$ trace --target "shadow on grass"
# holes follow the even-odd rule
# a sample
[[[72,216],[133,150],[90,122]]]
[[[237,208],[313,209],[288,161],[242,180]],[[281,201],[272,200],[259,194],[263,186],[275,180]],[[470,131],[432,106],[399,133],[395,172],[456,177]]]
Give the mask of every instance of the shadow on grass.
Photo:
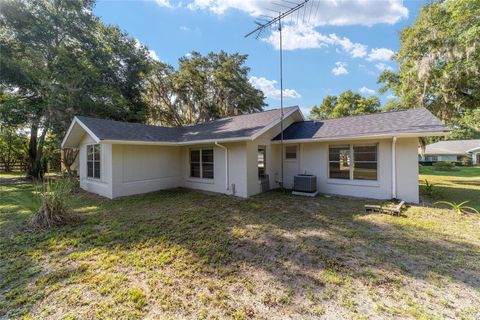
[[[371,276],[364,271],[374,267],[386,276],[380,281],[392,281],[392,285],[403,285],[391,274],[426,279],[433,273],[451,278],[473,288],[480,288],[479,266],[480,248],[466,241],[447,239],[444,234],[412,225],[402,224],[400,218],[393,218],[384,224],[366,220],[362,213],[365,200],[342,197],[330,197],[302,198],[274,191],[247,200],[178,189],[108,201],[86,195],[74,205],[78,211],[88,212],[82,222],[49,231],[32,234],[16,229],[0,240],[0,272],[4,274],[0,287],[1,292],[14,290],[27,291],[37,287],[38,292],[73,276],[69,273],[49,276],[52,271],[45,270],[37,256],[40,251],[64,261],[73,254],[99,249],[103,252],[119,252],[125,255],[118,263],[127,268],[133,267],[148,270],[173,265],[184,273],[203,278],[213,274],[221,277],[242,275],[246,268],[265,272],[284,286],[295,289],[295,294],[305,295],[309,290],[323,286],[327,280],[325,272],[337,274],[340,278],[355,277],[369,283]],[[12,212],[0,217],[6,228],[13,229],[24,221],[25,216],[14,222],[8,222],[12,217]],[[39,284],[37,277],[41,271],[49,280]],[[20,301],[16,308],[28,306],[33,300]],[[9,192],[28,192],[28,188],[17,186],[19,191],[6,191],[8,197]],[[166,259],[158,259],[158,255],[168,255]],[[0,316],[7,313],[5,309],[0,309]]]

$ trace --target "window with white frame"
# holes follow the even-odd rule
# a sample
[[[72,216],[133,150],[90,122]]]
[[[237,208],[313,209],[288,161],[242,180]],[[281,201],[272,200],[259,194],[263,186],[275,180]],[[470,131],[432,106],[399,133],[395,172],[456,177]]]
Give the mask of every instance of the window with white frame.
[[[214,179],[214,156],[213,149],[205,149],[194,149],[190,150],[190,177],[199,178],[210,179]]]
[[[101,149],[99,144],[96,144],[92,145],[87,145],[87,177],[90,178],[95,178],[99,179],[100,177],[101,171],[101,167],[100,163],[101,159],[100,151]]]
[[[359,180],[377,180],[377,168],[378,144],[366,144],[358,145],[333,145],[329,146],[329,178],[336,179]]]
[[[285,159],[288,160],[296,160],[297,158],[297,146],[286,146],[285,149]]]
[[[264,146],[258,146],[257,160],[258,162],[258,177],[261,178],[265,177],[266,173],[266,147]]]

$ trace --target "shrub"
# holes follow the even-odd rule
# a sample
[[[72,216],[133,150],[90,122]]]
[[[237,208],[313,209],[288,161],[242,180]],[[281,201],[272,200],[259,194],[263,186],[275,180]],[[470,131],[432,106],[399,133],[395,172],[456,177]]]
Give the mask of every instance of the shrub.
[[[455,168],[455,164],[452,162],[438,162],[433,164],[433,169],[439,171],[453,171],[457,168]]]
[[[462,214],[470,212],[471,213],[479,213],[475,208],[464,205],[466,204],[470,201],[465,201],[458,204],[455,202],[443,201],[439,201],[434,204],[444,204],[450,206],[454,212],[455,211],[458,214]]]
[[[40,185],[36,194],[40,200],[40,206],[31,219],[30,224],[32,227],[39,228],[50,228],[62,225],[66,223],[70,220],[69,214],[70,210],[68,205],[69,199],[75,188],[75,183],[70,179],[60,179],[56,181],[49,180]]]
[[[425,193],[429,195],[432,195],[434,192],[434,184],[429,183],[429,182],[426,178],[425,181],[425,186],[423,188]]]

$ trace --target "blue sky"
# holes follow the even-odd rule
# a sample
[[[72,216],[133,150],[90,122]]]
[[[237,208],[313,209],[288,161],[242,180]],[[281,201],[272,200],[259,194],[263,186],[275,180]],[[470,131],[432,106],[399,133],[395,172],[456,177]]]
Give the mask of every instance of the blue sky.
[[[376,82],[380,71],[385,68],[396,69],[396,64],[390,58],[391,54],[399,49],[399,32],[413,22],[424,2],[420,1],[382,0],[311,0],[306,7],[284,22],[284,87],[285,105],[299,105],[306,114],[314,104],[319,104],[326,95],[336,95],[350,88],[365,95],[376,94],[379,86]],[[258,88],[263,90],[267,97],[268,108],[279,107],[279,65],[278,32],[265,33],[258,41],[254,37],[244,38],[245,34],[254,28],[254,20],[258,20],[261,14],[272,15],[271,8],[277,8],[272,2],[288,4],[280,0],[276,1],[258,0],[187,0],[125,1],[99,0],[93,12],[104,22],[116,25],[150,49],[152,57],[176,66],[178,58],[196,50],[204,54],[213,51],[237,52],[250,55],[247,64],[251,69],[250,81]],[[384,104],[390,97],[387,93],[380,97]]]

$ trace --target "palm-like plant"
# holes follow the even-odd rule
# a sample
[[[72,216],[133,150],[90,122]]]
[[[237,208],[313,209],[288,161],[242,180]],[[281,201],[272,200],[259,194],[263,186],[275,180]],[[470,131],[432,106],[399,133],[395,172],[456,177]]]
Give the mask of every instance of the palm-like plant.
[[[470,201],[465,201],[458,204],[456,202],[442,201],[437,201],[439,202],[435,202],[435,204],[444,204],[449,206],[458,214],[462,214],[470,212],[471,213],[480,213],[475,208],[464,205],[466,204]]]

